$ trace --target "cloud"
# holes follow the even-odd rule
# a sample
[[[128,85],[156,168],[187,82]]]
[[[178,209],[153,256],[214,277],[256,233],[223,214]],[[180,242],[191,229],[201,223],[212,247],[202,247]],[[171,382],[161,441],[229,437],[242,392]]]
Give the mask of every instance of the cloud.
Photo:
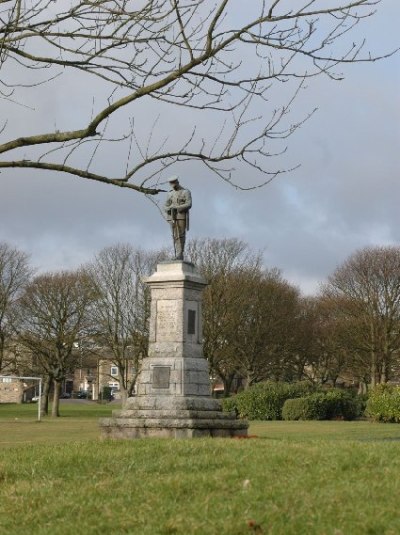
[[[271,168],[302,166],[291,173],[280,177],[263,189],[241,192],[218,180],[201,164],[182,163],[175,169],[167,169],[161,181],[174,172],[181,176],[182,183],[192,190],[193,204],[189,237],[236,237],[263,251],[266,265],[282,268],[283,275],[309,293],[355,250],[369,245],[400,244],[399,174],[400,108],[398,97],[400,89],[399,59],[398,55],[382,62],[348,67],[345,81],[335,83],[326,78],[315,79],[300,95],[294,108],[294,119],[301,119],[316,106],[320,110],[288,140],[288,151],[279,159],[271,162]],[[42,270],[71,268],[91,259],[101,248],[117,242],[128,242],[149,249],[170,245],[169,229],[154,201],[162,206],[164,196],[150,200],[133,192],[64,175],[14,170],[0,173],[0,240],[8,241],[31,253],[33,263]],[[51,83],[45,91],[40,88],[25,91],[25,105],[36,108],[36,113],[18,105],[13,107],[10,131],[17,133],[22,125],[27,133],[53,127],[55,115],[58,123],[74,128],[83,124],[107,93],[97,94],[93,105],[93,85],[78,85],[74,76],[61,78]],[[146,144],[152,131],[152,142],[156,147],[168,132],[182,141],[191,127],[192,115],[166,106],[156,107],[154,101],[149,99],[134,112],[139,142]],[[383,50],[390,50],[391,33],[398,21],[399,4],[392,0],[383,4],[379,18],[372,18],[369,32],[372,44]],[[111,143],[97,149],[97,165],[105,171],[123,172],[130,144]],[[211,113],[202,113],[196,127],[212,138],[218,130]],[[260,174],[245,168],[242,173],[243,183],[259,182]],[[74,102],[74,113],[70,113],[63,100],[68,93]],[[128,128],[129,122],[124,111],[119,117]],[[155,129],[152,125],[160,112],[160,118]]]

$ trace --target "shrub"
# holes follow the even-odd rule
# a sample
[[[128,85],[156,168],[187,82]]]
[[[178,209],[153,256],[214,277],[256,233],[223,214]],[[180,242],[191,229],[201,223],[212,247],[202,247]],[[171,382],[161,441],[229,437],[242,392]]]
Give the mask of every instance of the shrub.
[[[247,418],[251,420],[278,420],[282,419],[282,409],[286,400],[292,398],[302,397],[315,391],[316,386],[311,383],[307,382],[288,383],[267,381],[269,382],[258,383],[244,391],[231,398],[227,398],[223,400],[223,406],[224,410],[236,410],[237,414],[242,418]]]
[[[104,400],[112,400],[112,388],[109,386],[103,386],[102,390],[102,394],[101,399]]]
[[[345,391],[337,389],[333,389],[328,391],[316,393],[302,398],[294,399],[290,399],[285,402],[282,412],[282,415],[285,420],[320,420],[339,419],[352,420],[361,415],[361,405],[358,400]]]
[[[247,418],[251,420],[300,420],[344,419],[349,421],[361,415],[363,405],[359,399],[346,391],[338,389],[332,389],[325,391],[318,391],[318,387],[308,382],[287,383],[270,381],[257,384],[233,397],[222,399],[224,411],[234,411],[242,418]]]
[[[400,423],[400,387],[395,387],[388,385],[378,385],[370,394],[366,408],[366,414],[376,421]]]
[[[338,389],[333,389],[326,392],[327,404],[327,419],[333,419],[342,418],[345,420],[353,420],[362,414],[362,401],[356,397],[345,391]]]
[[[316,393],[306,397],[286,400],[282,410],[282,417],[286,420],[320,420],[327,419],[328,409],[328,402],[326,394],[322,393]]]
[[[369,400],[369,394],[367,393],[357,394],[357,399],[360,405],[360,414],[364,414],[366,409],[368,398]]]
[[[236,400],[237,396],[231,396],[233,397],[223,398],[220,400],[222,404],[223,410],[226,412],[230,412],[234,411],[238,414],[237,404]]]

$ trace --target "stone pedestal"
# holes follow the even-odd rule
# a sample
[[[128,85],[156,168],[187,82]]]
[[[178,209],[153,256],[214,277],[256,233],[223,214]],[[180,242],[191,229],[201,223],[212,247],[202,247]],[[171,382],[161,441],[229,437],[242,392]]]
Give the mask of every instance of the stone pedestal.
[[[247,435],[248,422],[236,419],[235,413],[224,413],[218,400],[212,398],[208,364],[202,353],[202,295],[202,291],[206,284],[205,280],[197,273],[193,264],[181,261],[159,263],[156,272],[145,281],[151,286],[151,305],[149,355],[144,359],[137,385],[137,396],[128,399],[122,410],[113,412],[113,418],[105,418],[100,421],[103,436],[113,438],[169,437],[174,438]]]

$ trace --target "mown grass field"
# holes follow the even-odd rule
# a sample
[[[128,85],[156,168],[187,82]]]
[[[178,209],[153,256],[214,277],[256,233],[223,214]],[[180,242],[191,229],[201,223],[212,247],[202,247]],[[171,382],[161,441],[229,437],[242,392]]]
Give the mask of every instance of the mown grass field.
[[[34,407],[0,407],[0,534],[11,534],[117,534],[271,534],[394,535],[400,533],[400,510],[398,501],[400,486],[400,425],[362,422],[254,422],[249,432],[258,437],[245,440],[225,439],[112,441],[100,442],[97,424],[98,417],[108,414],[114,405],[99,406],[86,402],[82,404],[63,404],[61,418],[54,421],[48,418],[39,424],[28,414]]]
[[[77,441],[99,440],[98,418],[111,416],[112,410],[120,407],[114,404],[99,405],[90,401],[80,400],[78,401],[61,401],[61,418],[45,417],[41,422],[37,422],[37,405],[33,404],[21,405],[0,405],[0,450],[5,447],[13,447],[20,445],[45,443],[52,444]]]

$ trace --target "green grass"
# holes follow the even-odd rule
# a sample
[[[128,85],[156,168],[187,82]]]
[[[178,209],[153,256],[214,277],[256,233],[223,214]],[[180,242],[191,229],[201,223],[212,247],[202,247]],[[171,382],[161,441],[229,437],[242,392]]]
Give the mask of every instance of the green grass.
[[[61,418],[93,418],[107,416],[111,414],[112,410],[120,407],[114,403],[99,404],[95,402],[83,400],[67,401],[61,400],[60,405]],[[34,403],[27,404],[0,404],[0,421],[20,419],[26,421],[32,421],[37,420],[38,414],[38,405]]]
[[[112,410],[120,408],[115,403],[101,405],[93,402],[81,401],[72,403],[68,402],[61,402],[61,418],[44,417],[39,423],[37,419],[37,404],[11,405],[0,405],[0,449],[6,447],[14,447],[18,445],[43,443],[54,444],[77,441],[97,440],[99,436],[98,418],[111,416]]]
[[[97,411],[110,411],[114,406],[88,405],[65,409],[63,417],[56,420],[46,418],[42,423],[14,421],[0,409],[0,534],[19,534],[28,531],[31,535],[128,534],[237,535],[258,533],[278,535],[394,535],[400,532],[398,499],[400,488],[400,425],[363,422],[254,422],[249,432],[260,437],[247,440],[220,439],[111,441],[103,442],[98,439]]]
[[[375,423],[365,420],[363,421],[290,421],[252,422],[249,433],[261,437],[268,438],[272,440],[282,440],[283,436],[288,441],[293,441],[297,442],[310,440],[349,441],[353,440],[358,441],[380,441],[378,440],[399,441],[400,447],[400,424],[387,424]]]

